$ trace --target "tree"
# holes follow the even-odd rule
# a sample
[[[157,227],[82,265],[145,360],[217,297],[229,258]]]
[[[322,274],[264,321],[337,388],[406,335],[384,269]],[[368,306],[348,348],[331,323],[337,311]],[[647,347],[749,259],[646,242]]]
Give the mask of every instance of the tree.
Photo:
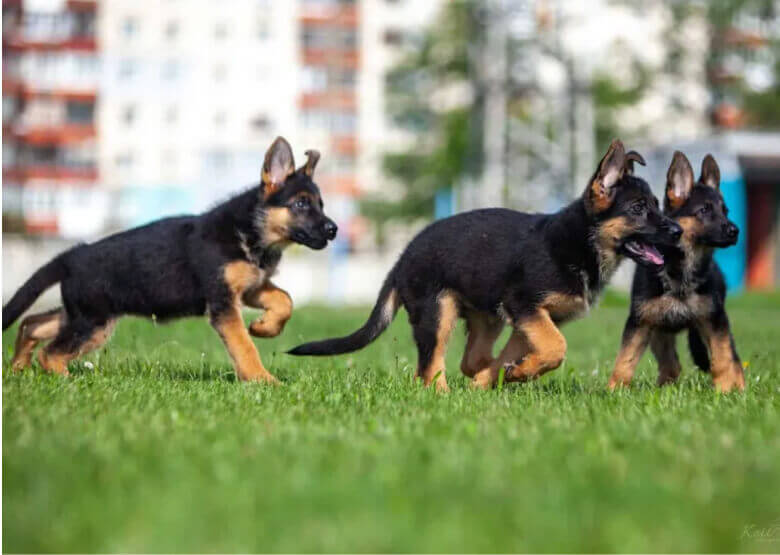
[[[468,101],[459,105],[443,107],[441,103],[442,92],[464,90],[466,97],[473,88],[471,81],[469,42],[479,33],[474,4],[468,2],[453,2],[445,5],[438,21],[419,38],[419,44],[387,75],[387,112],[398,127],[413,133],[413,144],[405,151],[385,154],[383,161],[384,172],[400,186],[400,198],[389,200],[387,195],[369,197],[361,202],[362,213],[376,223],[380,241],[382,237],[382,226],[389,220],[411,221],[432,218],[434,198],[438,190],[452,187],[463,175],[477,170],[479,162],[479,145],[475,144],[473,126],[478,125],[478,111],[472,110],[474,103]]]
[[[777,128],[780,124],[780,84],[777,79],[780,74],[780,36],[776,30],[778,17],[776,3],[772,0],[722,0],[708,4],[708,16],[712,29],[712,43],[708,65],[708,74],[714,98],[714,120],[717,125],[736,127],[744,125],[759,128]],[[724,108],[731,106],[737,109],[729,111]]]

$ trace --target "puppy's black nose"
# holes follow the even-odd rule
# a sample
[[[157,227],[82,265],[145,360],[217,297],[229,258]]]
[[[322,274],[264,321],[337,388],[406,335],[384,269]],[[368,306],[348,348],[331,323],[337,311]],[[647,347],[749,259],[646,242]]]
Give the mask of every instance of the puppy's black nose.
[[[327,221],[324,225],[324,229],[325,233],[329,240],[335,239],[337,232],[338,228],[336,224],[331,221]]]
[[[738,227],[734,223],[729,222],[729,223],[724,225],[724,232],[726,236],[730,239],[735,239],[738,237],[739,231]]]
[[[676,241],[679,240],[682,235],[683,231],[680,225],[674,222],[670,222],[667,228],[667,232],[672,240]]]

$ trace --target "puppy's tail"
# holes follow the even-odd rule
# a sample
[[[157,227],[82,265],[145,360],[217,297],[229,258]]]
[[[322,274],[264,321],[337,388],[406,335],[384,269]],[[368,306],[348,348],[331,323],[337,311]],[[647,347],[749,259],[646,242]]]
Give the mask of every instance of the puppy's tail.
[[[693,361],[703,372],[710,372],[710,361],[708,351],[698,330],[691,326],[688,331],[688,342]]]
[[[19,289],[2,309],[2,329],[5,330],[27,310],[44,291],[67,276],[67,270],[64,260],[67,252],[56,257],[35,272],[27,282]]]
[[[394,285],[394,271],[391,271],[381,289],[376,303],[367,322],[359,329],[353,333],[343,337],[316,341],[300,345],[287,352],[290,354],[299,356],[310,355],[316,356],[341,354],[355,351],[364,347],[374,340],[387,328],[394,318],[399,306],[397,291]]]

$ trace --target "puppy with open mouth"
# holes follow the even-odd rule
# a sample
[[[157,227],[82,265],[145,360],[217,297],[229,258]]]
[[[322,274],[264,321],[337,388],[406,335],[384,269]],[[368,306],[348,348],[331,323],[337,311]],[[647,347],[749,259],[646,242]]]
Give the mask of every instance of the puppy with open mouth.
[[[473,379],[474,386],[485,388],[495,385],[503,367],[507,381],[521,381],[535,378],[561,365],[566,351],[566,341],[557,326],[588,311],[622,259],[628,257],[650,267],[659,268],[665,263],[657,246],[661,243],[676,243],[682,232],[681,227],[660,212],[659,206],[647,183],[633,174],[633,162],[644,163],[639,153],[626,152],[621,141],[612,142],[580,198],[555,214],[531,214],[498,208],[471,211],[435,222],[415,236],[388,275],[366,325],[348,336],[303,344],[289,352],[295,355],[332,355],[356,351],[374,340],[387,328],[400,306],[406,307],[418,350],[418,376],[427,384],[446,391],[444,356],[452,328],[458,318],[465,318],[468,328],[467,346],[460,366],[463,373]],[[498,357],[493,357],[493,346],[506,323],[513,327],[512,335]]]

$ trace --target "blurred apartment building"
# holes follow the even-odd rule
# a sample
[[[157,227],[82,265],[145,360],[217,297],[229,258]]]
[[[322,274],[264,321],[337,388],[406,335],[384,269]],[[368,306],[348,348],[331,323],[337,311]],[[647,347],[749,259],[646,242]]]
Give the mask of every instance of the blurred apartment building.
[[[52,2],[40,1],[3,0],[3,83],[3,202],[4,230],[34,233],[65,233],[84,228],[78,221],[89,215],[89,210],[99,199],[90,193],[98,184],[96,105],[99,81],[99,52],[95,34],[96,4],[90,1],[66,0],[53,7]]]
[[[347,231],[356,224],[354,198],[379,186],[381,152],[387,143],[403,139],[384,118],[384,77],[407,38],[432,20],[441,1],[420,3],[409,0],[236,0],[213,2],[206,0],[170,0],[155,2],[128,0],[3,0],[3,142],[4,210],[6,229],[87,238],[113,228],[135,225],[167,214],[204,209],[232,192],[258,182],[264,151],[276,135],[284,135],[293,146],[298,164],[302,164],[304,150],[315,147],[323,155],[316,175],[330,210]]]

